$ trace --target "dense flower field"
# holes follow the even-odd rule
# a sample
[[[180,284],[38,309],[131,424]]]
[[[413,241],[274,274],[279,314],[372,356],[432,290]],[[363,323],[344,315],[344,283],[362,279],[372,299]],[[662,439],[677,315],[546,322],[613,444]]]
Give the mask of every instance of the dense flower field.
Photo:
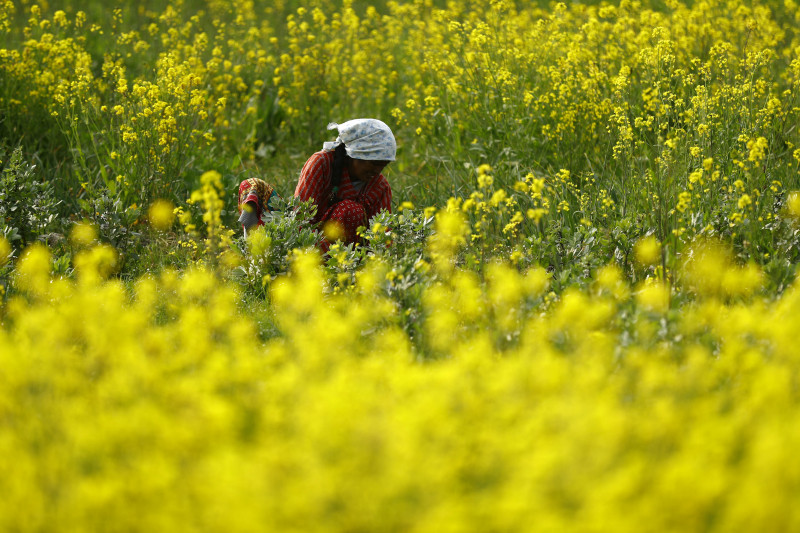
[[[273,312],[281,335],[261,344],[253,320],[239,309],[239,295],[207,271],[168,272],[136,281],[132,296],[119,281],[100,281],[107,256],[100,247],[83,253],[76,281],[49,281],[48,251],[34,246],[16,268],[22,294],[8,303],[0,336],[2,404],[0,523],[5,531],[20,530],[433,531],[608,530],[619,531],[796,530],[800,473],[794,452],[800,444],[797,332],[800,294],[794,287],[775,300],[730,299],[725,286],[703,274],[721,272],[726,280],[743,277],[719,249],[702,251],[703,263],[687,271],[699,295],[670,318],[664,292],[656,285],[634,293],[614,266],[600,271],[590,292],[570,291],[549,302],[543,270],[523,274],[499,263],[488,271],[486,285],[467,272],[451,271],[424,290],[427,341],[441,358],[422,363],[383,289],[388,266],[375,262],[359,272],[357,285],[345,294],[323,295],[324,276],[316,254],[298,255],[291,274],[273,285]]]
[[[800,529],[800,355],[795,336],[800,324],[800,289],[796,277],[800,240],[800,6],[795,2],[603,2],[595,5],[494,1],[249,1],[93,2],[0,2],[0,531],[794,531]],[[398,160],[387,168],[395,209],[372,220],[359,247],[336,245],[320,257],[308,207],[290,199],[302,163],[328,139],[325,124],[357,116],[377,116],[392,126],[399,143]],[[287,201],[286,213],[244,239],[235,226],[235,186],[249,176],[273,182]]]

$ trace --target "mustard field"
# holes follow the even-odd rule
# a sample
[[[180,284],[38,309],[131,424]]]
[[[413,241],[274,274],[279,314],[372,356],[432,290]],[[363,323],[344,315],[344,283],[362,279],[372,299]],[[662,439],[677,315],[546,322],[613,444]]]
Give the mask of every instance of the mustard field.
[[[800,239],[800,5],[792,0],[563,3],[492,1],[283,1],[44,2],[0,1],[0,531],[190,531],[507,532],[528,531],[795,531],[800,529],[800,287],[796,277]],[[359,245],[334,244],[324,256],[317,249],[323,229],[310,225],[314,209],[291,198],[301,166],[330,137],[326,124],[357,117],[378,117],[391,127],[398,142],[397,160],[384,171],[393,191],[392,210],[372,218]],[[282,214],[245,238],[237,222],[237,184],[254,176],[274,184],[283,199]]]

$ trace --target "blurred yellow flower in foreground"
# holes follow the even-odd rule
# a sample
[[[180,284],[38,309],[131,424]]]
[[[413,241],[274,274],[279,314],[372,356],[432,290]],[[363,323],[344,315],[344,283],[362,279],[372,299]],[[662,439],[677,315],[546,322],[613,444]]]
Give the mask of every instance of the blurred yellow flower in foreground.
[[[634,249],[635,257],[638,263],[643,266],[652,266],[661,262],[661,246],[655,236],[649,235],[637,241]]]
[[[16,286],[24,291],[28,291],[34,294],[41,294],[46,292],[49,284],[52,258],[52,256],[48,248],[41,244],[36,244],[29,247],[24,250],[14,272]]]
[[[175,219],[174,206],[172,202],[164,199],[159,199],[152,203],[148,211],[148,218],[152,226],[159,231],[166,231],[171,227]]]
[[[650,311],[658,313],[664,313],[669,309],[670,293],[669,286],[650,277],[639,289],[636,293],[636,300],[642,307]]]
[[[90,246],[96,241],[98,236],[97,229],[94,225],[87,221],[74,224],[70,234],[70,238],[73,243],[79,246]]]
[[[345,235],[344,226],[339,222],[334,220],[330,220],[325,223],[323,227],[323,233],[326,239],[330,242],[332,242],[345,239]]]
[[[800,219],[800,191],[793,191],[788,195],[786,205],[787,211],[790,216],[796,219]]]
[[[8,262],[9,256],[11,253],[11,248],[10,244],[6,238],[0,236],[0,266],[4,265]]]

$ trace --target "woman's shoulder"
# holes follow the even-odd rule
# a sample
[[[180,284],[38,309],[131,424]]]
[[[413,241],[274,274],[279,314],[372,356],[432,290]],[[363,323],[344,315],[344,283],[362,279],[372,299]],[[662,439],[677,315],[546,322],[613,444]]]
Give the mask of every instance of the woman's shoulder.
[[[333,162],[333,152],[323,150],[314,153],[309,157],[304,165],[303,170],[305,172],[315,172],[320,171],[327,172],[330,168]]]
[[[312,154],[308,159],[309,162],[323,162],[329,164],[333,162],[334,156],[334,151],[322,150]]]

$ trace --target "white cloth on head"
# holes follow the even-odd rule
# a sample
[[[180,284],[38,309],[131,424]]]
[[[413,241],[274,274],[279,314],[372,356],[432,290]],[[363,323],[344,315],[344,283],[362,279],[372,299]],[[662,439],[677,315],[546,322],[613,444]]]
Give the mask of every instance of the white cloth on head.
[[[324,142],[323,149],[327,151],[331,151],[341,144],[345,144],[347,155],[354,159],[386,161],[394,161],[396,153],[396,141],[390,128],[382,121],[375,119],[353,119],[342,124],[332,123],[328,125],[328,130],[337,129],[339,134],[335,142]]]

